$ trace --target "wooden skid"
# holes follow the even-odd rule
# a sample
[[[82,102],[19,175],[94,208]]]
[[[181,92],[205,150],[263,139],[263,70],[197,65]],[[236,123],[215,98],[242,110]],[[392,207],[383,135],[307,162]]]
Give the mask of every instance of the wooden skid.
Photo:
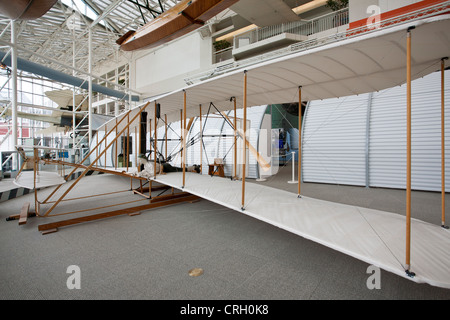
[[[164,201],[159,201],[157,202],[139,206],[102,213],[88,216],[71,219],[40,225],[38,226],[38,230],[44,234],[49,232],[49,231],[53,232],[57,230],[57,228],[68,226],[80,223],[92,221],[116,216],[126,214],[131,214],[146,210],[165,206],[183,202],[190,202],[198,199],[198,197],[187,193],[184,193],[179,196],[175,198]]]
[[[30,204],[29,202],[28,202],[24,204],[21,210],[21,211],[19,219],[19,225],[22,225],[27,223],[28,216]]]
[[[30,204],[31,203],[27,202],[22,206],[21,211],[19,214],[10,215],[10,216],[6,218],[6,221],[19,220],[19,225],[22,225],[27,223],[27,221],[28,217],[35,216],[35,214],[34,213],[30,213],[29,208],[30,208]]]

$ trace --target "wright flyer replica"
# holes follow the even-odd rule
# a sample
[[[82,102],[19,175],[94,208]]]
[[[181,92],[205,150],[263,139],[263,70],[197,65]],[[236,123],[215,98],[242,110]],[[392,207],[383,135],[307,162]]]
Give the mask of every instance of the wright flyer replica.
[[[182,131],[180,147],[182,170],[163,174],[157,169],[158,161],[153,161],[154,168],[148,176],[127,173],[113,168],[101,170],[113,174],[120,174],[152,184],[147,191],[156,185],[172,189],[172,196],[160,201],[148,194],[149,203],[134,210],[140,212],[162,205],[206,199],[316,242],[413,281],[450,289],[450,230],[446,228],[445,209],[442,213],[442,225],[435,225],[411,218],[411,81],[439,70],[444,74],[446,59],[450,54],[450,1],[422,1],[409,6],[400,14],[382,14],[375,25],[367,25],[367,21],[351,23],[346,31],[321,39],[308,40],[292,46],[289,54],[262,62],[247,65],[152,99],[104,124],[99,130],[105,133],[94,149],[101,150],[90,165],[72,164],[75,168],[83,170],[79,177],[71,184],[75,185],[89,170],[100,170],[95,164],[124,132],[146,132],[141,125],[154,131],[154,141],[157,141],[157,128],[181,119]],[[240,180],[188,172],[186,131],[194,117],[202,116],[207,106],[213,104],[219,113],[238,107],[243,108],[243,126],[238,128],[235,119],[229,119],[235,131],[235,135],[246,147],[242,153],[241,172],[246,173],[246,149],[255,152],[247,140],[247,107],[290,102],[287,98],[295,97],[301,106],[303,101],[340,97],[377,91],[407,83],[408,89],[404,111],[407,115],[407,149],[406,214],[402,215],[314,199],[302,195],[300,183],[297,194],[246,181],[244,173]],[[37,211],[38,216],[45,216],[71,191],[70,186],[60,198],[50,204],[50,209]],[[88,220],[63,222],[39,229],[53,229]],[[298,170],[300,182],[301,159],[299,154]],[[261,167],[270,166],[258,157]],[[142,122],[144,112],[149,116]],[[299,133],[299,152],[302,141]],[[146,195],[141,187],[137,192]],[[442,93],[442,108],[444,108],[444,98]],[[154,155],[158,152],[154,143]],[[101,218],[113,215],[107,213]]]

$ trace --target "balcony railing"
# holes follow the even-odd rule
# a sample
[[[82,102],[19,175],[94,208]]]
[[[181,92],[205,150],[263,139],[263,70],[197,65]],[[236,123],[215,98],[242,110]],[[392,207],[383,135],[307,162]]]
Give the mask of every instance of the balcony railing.
[[[285,33],[308,36],[312,34],[315,34],[344,25],[348,24],[348,8],[345,8],[308,21],[297,21],[285,23],[279,25],[269,26],[261,28],[256,28],[246,32],[239,34],[234,37],[234,49],[261,41]]]
[[[233,47],[232,46],[225,49],[220,50],[215,52],[215,63],[217,63],[231,59],[232,59],[232,51]]]
[[[442,14],[446,14],[450,13],[450,1],[444,1],[444,2],[433,5],[387,19],[381,21],[374,26],[365,25],[336,32],[332,34],[320,35],[311,38],[305,41],[301,41],[284,48],[278,49],[242,60],[236,61],[232,60],[228,63],[200,73],[184,79],[186,84],[190,85],[242,68],[248,67],[255,64],[299,52],[353,38],[387,29],[393,26],[413,22]]]

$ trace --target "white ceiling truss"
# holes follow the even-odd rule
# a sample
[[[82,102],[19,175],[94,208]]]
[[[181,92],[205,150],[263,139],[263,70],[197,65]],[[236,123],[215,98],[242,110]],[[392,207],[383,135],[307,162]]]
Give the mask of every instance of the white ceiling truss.
[[[86,9],[77,5],[78,1],[70,0],[73,8],[69,7],[60,0],[45,14],[36,20],[16,20],[18,33],[17,44],[19,58],[25,59],[72,75],[75,69],[84,73],[89,71],[88,60],[89,48],[88,44],[89,30],[91,30],[92,44],[92,66],[93,70],[106,59],[113,61],[118,58],[119,47],[114,41],[129,30],[135,30],[141,25],[155,18],[162,8],[167,10],[175,5],[180,0],[81,0],[83,5],[87,5],[96,15],[95,20],[84,15]],[[11,20],[0,14],[0,51],[8,52],[11,44]]]

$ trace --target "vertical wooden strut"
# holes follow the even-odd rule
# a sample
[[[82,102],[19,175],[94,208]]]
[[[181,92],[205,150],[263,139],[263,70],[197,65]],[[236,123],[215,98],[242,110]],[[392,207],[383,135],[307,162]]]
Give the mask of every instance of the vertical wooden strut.
[[[186,161],[186,92],[187,91],[183,90],[183,131],[182,129],[183,144],[182,148],[183,148],[182,162],[183,174],[183,181],[182,185],[183,189],[185,185],[185,181]]]
[[[180,157],[180,163],[182,162],[183,156],[183,151],[184,153],[183,146],[183,109],[180,109],[180,148],[181,152]]]
[[[199,129],[200,135],[200,173],[202,173],[202,167],[203,149],[203,139],[202,132],[203,134],[202,123],[202,107],[200,103],[199,107],[199,111],[200,131]]]
[[[302,146],[301,142],[302,118],[302,95],[301,97],[302,92],[302,88],[303,87],[299,86],[298,90],[299,98],[299,102],[298,100],[299,105],[298,110],[298,132],[299,130],[298,137],[298,179],[297,177],[298,183],[298,198],[301,198],[301,154]]]
[[[247,115],[247,70],[245,70],[244,73],[244,82],[243,103],[244,114],[243,117],[243,153],[242,174],[242,203],[241,210],[244,210],[245,200],[245,192],[246,160],[246,139],[247,131],[246,133],[247,127],[246,129]]]
[[[117,128],[120,123],[125,119],[125,114],[117,123],[117,118],[116,120],[116,124],[107,134],[105,130],[105,135],[99,143],[102,143],[104,139],[115,130],[116,136],[117,138]],[[98,144],[93,147],[89,152],[79,163],[84,163],[90,156],[94,151],[96,151],[99,146]],[[55,194],[57,190],[59,190],[62,185],[63,184],[61,184],[57,186],[43,202],[44,203],[45,203]],[[67,175],[64,178],[67,182],[70,177],[77,169],[77,167],[74,167],[71,172]],[[130,110],[129,109],[128,114],[132,111]]]
[[[94,159],[90,165],[85,168],[85,169],[78,177],[60,197],[59,199],[54,202],[52,206],[48,209],[44,216],[48,216],[48,215],[63,199],[75,186],[85,175],[94,165],[98,160],[107,150],[112,144],[118,140],[119,136],[127,130],[132,122],[133,122],[148,105],[148,103],[142,107],[138,110],[137,114],[132,118],[131,123],[129,120],[126,126],[120,131],[119,135],[115,137],[101,153]],[[128,112],[127,117],[127,119],[129,114]],[[35,213],[38,214],[38,212]],[[112,128],[111,131],[113,130]]]
[[[236,99],[237,98],[233,97],[234,105],[234,164],[233,166],[234,170],[233,179],[237,179],[237,124],[236,105]]]
[[[410,28],[408,28],[407,35],[407,153],[407,170],[406,193],[406,249],[405,262],[406,272],[408,276],[414,276],[414,273],[410,272],[410,263],[411,231],[411,35]]]
[[[154,114],[154,118],[155,136],[154,154],[154,176],[156,179],[156,175],[157,155],[157,105],[156,100],[154,104],[155,109]]]
[[[447,57],[441,59],[441,189],[442,187],[441,194],[441,226],[444,228],[449,228],[445,224],[445,96],[444,92],[445,78],[444,74],[445,68],[445,60],[449,59]]]
[[[165,159],[167,162],[167,116],[165,113]]]

